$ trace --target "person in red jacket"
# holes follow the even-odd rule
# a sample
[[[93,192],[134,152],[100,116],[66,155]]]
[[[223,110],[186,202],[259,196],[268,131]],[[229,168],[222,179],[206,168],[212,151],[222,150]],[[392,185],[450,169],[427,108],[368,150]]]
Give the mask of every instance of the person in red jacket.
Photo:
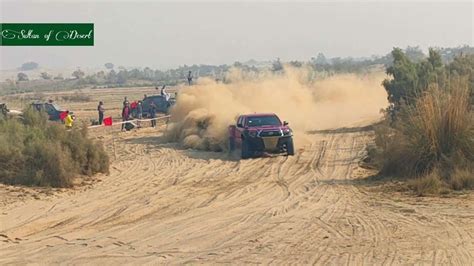
[[[122,121],[124,121],[124,122],[129,120],[131,111],[130,106],[131,105],[127,102],[124,106],[122,110]],[[123,132],[125,129],[125,124],[127,123],[123,123],[121,129]]]

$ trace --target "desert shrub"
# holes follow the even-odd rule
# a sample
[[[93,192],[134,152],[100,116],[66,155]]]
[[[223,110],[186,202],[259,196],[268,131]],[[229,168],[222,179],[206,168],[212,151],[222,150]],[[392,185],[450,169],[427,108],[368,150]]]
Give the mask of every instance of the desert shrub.
[[[474,189],[474,173],[473,169],[465,168],[464,169],[456,168],[453,172],[449,177],[448,182],[449,187],[455,190],[470,189]]]
[[[25,162],[23,171],[21,171],[19,176],[21,184],[43,186],[66,187],[72,184],[72,180],[77,172],[75,165],[70,163],[67,148],[62,148],[60,143],[50,140],[37,140],[28,144],[23,151],[24,160]]]
[[[387,68],[387,74],[391,75],[391,79],[387,79],[382,83],[387,92],[390,105],[386,110],[386,120],[380,125],[375,127],[376,137],[374,147],[368,147],[368,153],[371,163],[380,168],[383,175],[392,175],[413,178],[411,187],[419,194],[444,191],[448,188],[457,190],[466,189],[472,189],[474,150],[474,115],[471,109],[474,86],[474,56],[460,56],[448,65],[443,65],[439,52],[431,49],[428,57],[418,62],[413,62],[399,49],[395,49],[392,53],[394,64]],[[441,185],[443,189],[433,189]]]
[[[434,171],[429,174],[424,176],[413,179],[408,182],[408,186],[419,196],[423,196],[429,194],[436,194],[442,191],[443,185],[443,184],[440,177],[436,171]]]
[[[30,126],[33,131],[37,131],[44,125],[48,122],[48,116],[46,112],[39,112],[35,110],[32,108],[28,108],[24,110],[22,118],[22,121],[25,126]]]
[[[37,186],[70,187],[74,178],[99,173],[108,173],[109,165],[109,158],[102,146],[88,138],[86,127],[67,131],[61,124],[49,122],[46,115],[29,108],[24,113],[22,119],[7,119],[0,121],[0,183],[19,184]]]
[[[434,169],[438,169],[437,174],[445,185],[455,189],[472,188],[471,182],[466,171],[456,169],[472,169],[472,163],[474,159],[474,118],[469,101],[469,90],[467,80],[460,79],[450,80],[449,88],[443,89],[436,85],[431,85],[413,105],[402,106],[399,111],[398,118],[394,123],[387,122],[383,125],[376,127],[376,148],[370,151],[383,174],[408,176],[415,177],[425,176],[430,179]],[[422,181],[418,180],[414,182],[424,182],[428,179]]]

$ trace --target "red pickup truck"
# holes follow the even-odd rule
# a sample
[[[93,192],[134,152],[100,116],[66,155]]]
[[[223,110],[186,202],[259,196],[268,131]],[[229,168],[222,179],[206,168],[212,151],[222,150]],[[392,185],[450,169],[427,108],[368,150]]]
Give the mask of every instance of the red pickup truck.
[[[282,122],[276,114],[270,113],[264,114],[251,114],[239,116],[236,122],[236,125],[229,126],[229,148],[231,151],[239,148],[241,149],[241,158],[246,159],[265,152],[281,153],[284,152],[288,155],[294,155],[293,132],[286,121]]]

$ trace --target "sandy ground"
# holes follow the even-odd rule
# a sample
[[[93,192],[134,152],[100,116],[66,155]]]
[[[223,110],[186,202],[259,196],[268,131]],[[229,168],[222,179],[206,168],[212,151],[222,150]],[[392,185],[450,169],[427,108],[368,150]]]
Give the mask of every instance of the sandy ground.
[[[442,198],[420,198],[395,192],[384,192],[363,179],[372,173],[357,166],[367,144],[372,139],[371,132],[363,129],[323,131],[310,133],[311,143],[298,150],[294,157],[279,156],[240,161],[230,154],[179,149],[176,144],[165,143],[162,139],[163,125],[159,130],[146,128],[133,132],[102,134],[99,138],[105,143],[113,161],[110,176],[99,176],[73,189],[39,190],[1,185],[0,224],[0,264],[51,263],[83,264],[204,263],[325,264],[447,264],[468,265],[474,263],[474,199],[472,194]]]

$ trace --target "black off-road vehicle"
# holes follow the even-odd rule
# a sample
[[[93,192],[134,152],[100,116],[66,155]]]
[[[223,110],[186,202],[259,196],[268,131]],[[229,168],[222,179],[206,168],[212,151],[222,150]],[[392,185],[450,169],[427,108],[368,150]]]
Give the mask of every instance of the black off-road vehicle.
[[[53,102],[45,102],[47,103],[39,102],[35,102],[31,103],[31,105],[35,110],[39,111],[43,111],[47,113],[50,121],[61,121],[61,113],[65,112],[66,110],[60,107],[60,106]],[[73,115],[73,112],[69,112],[69,114]]]

